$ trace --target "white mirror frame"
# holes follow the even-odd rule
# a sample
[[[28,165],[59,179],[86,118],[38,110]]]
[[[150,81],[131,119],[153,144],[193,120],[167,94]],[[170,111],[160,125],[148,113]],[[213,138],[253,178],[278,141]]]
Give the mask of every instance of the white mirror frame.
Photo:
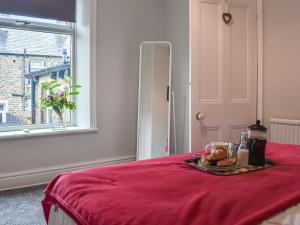
[[[139,79],[138,98],[138,108],[137,127],[137,136],[136,155],[136,160],[140,160],[140,155],[141,157],[140,151],[144,151],[143,155],[145,155],[145,150],[139,150],[139,143],[140,123],[140,114],[141,88],[142,58],[142,53],[143,45],[146,44],[165,44],[169,45],[170,49],[170,53],[169,72],[169,96],[168,115],[168,149],[167,156],[171,155],[170,154],[170,147],[171,119],[171,112],[172,92],[173,88],[172,87],[172,45],[170,41],[145,41],[140,44],[139,69]]]

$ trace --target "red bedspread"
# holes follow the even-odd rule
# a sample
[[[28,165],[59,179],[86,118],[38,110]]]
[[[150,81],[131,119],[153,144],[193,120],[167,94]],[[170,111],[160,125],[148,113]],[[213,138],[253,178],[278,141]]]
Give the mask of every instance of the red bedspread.
[[[45,198],[43,202],[45,216],[48,220],[50,205],[55,203],[60,207],[80,225],[222,225],[254,225],[283,210],[295,204],[300,202],[300,146],[269,144],[267,150],[267,156],[273,160],[280,163],[280,166],[252,173],[226,177],[215,176],[199,171],[184,164],[183,161],[192,156],[187,154],[173,157],[142,161],[61,174],[55,178],[45,191]]]

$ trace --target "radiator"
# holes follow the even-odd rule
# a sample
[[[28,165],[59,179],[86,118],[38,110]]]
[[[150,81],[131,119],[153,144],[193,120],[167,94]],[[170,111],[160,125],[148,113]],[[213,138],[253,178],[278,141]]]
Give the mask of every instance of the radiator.
[[[300,144],[300,120],[296,120],[282,119],[272,118],[270,122],[271,122],[271,141],[276,143],[289,144]]]

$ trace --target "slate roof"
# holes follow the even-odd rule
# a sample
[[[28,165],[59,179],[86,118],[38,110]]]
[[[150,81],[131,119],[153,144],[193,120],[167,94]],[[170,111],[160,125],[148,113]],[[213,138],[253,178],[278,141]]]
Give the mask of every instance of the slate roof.
[[[0,54],[23,54],[25,48],[27,54],[33,55],[50,56],[57,56],[61,57],[63,54],[63,50],[66,49],[69,57],[70,55],[70,36],[66,35],[49,33],[44,32],[28,31],[13,29],[0,28]]]
[[[28,78],[35,77],[47,76],[51,73],[54,72],[56,73],[62,71],[70,70],[70,62],[63,64],[47,68],[32,72],[29,73],[24,76]],[[68,75],[70,75],[69,73]]]

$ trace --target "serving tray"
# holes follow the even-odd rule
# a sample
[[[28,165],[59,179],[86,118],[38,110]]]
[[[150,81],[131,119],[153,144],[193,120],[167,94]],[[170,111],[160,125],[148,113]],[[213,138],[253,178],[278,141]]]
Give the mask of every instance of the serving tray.
[[[185,163],[190,166],[199,170],[212,174],[220,176],[229,176],[242,174],[246,173],[253,172],[269,168],[273,167],[278,165],[278,164],[268,159],[266,159],[265,164],[265,166],[255,166],[241,167],[238,165],[237,165],[233,167],[228,167],[227,170],[225,166],[225,168],[220,170],[216,169],[216,167],[206,167],[198,163],[199,158],[193,158],[195,159],[191,159],[185,160]]]

